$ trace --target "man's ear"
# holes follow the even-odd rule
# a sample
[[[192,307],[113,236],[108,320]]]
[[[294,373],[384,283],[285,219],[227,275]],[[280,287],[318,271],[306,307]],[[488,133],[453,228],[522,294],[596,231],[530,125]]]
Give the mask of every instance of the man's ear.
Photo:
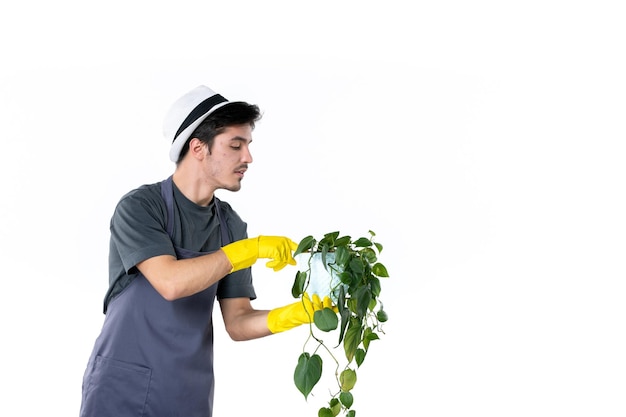
[[[199,159],[203,159],[207,153],[206,149],[207,145],[197,138],[192,138],[189,143],[189,154],[191,154],[194,158]]]

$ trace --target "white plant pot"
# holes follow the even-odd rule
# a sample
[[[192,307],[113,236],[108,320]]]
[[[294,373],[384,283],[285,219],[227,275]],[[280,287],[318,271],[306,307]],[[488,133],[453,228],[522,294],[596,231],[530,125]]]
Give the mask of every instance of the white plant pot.
[[[321,253],[314,253],[312,257],[310,253],[303,253],[296,256],[297,266],[300,272],[305,272],[310,268],[308,279],[308,285],[305,290],[311,297],[315,293],[322,299],[327,295],[336,305],[341,285],[347,290],[347,285],[341,283],[338,274],[342,272],[334,265],[335,257],[335,253],[326,253],[326,263],[331,266],[325,267],[323,262]]]

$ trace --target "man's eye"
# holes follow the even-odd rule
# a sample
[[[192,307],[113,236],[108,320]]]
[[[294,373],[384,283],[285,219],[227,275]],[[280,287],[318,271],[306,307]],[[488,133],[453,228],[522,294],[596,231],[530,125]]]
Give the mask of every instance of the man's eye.
[[[237,150],[241,148],[241,146],[231,146],[232,149],[236,149]]]

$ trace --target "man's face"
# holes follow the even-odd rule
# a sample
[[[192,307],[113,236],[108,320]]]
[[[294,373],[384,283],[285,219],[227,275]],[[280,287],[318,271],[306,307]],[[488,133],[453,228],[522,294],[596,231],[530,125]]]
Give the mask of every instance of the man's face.
[[[248,167],[252,160],[249,146],[252,141],[252,130],[251,125],[245,125],[231,126],[226,128],[224,132],[215,137],[210,153],[207,153],[204,168],[206,175],[207,181],[212,182],[216,189],[226,189],[232,191],[238,191],[241,187],[241,182]]]

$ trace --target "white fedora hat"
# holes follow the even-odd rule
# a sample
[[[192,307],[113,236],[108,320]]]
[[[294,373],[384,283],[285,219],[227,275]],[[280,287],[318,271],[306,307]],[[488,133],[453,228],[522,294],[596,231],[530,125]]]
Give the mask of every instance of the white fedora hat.
[[[171,142],[170,159],[175,163],[178,159],[181,151],[184,145],[198,125],[210,114],[219,108],[229,103],[229,101],[206,86],[200,85],[179,98],[171,107],[164,119],[163,132],[166,139]]]

